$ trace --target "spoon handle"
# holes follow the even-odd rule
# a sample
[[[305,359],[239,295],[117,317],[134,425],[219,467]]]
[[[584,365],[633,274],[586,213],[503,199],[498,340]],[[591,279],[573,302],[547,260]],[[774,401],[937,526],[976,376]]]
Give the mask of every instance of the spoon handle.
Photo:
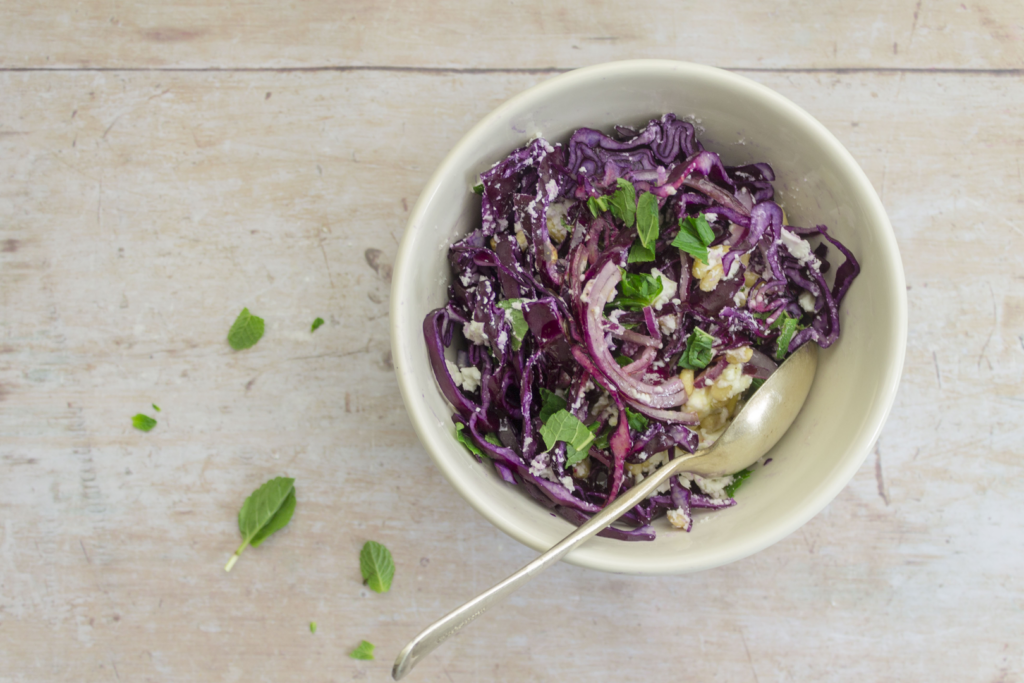
[[[651,476],[622,494],[614,501],[550,549],[510,576],[427,627],[408,644],[397,657],[392,670],[393,680],[399,680],[413,668],[421,659],[486,611],[503,600],[523,585],[557,562],[574,548],[601,531],[642,500],[674,474],[678,474],[681,464],[698,454],[674,459],[668,466],[661,467]]]

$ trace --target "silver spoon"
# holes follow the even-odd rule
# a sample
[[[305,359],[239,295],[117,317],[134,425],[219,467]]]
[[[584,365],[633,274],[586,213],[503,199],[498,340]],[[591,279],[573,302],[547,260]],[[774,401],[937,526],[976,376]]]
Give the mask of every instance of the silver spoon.
[[[738,472],[753,464],[776,444],[795,419],[805,401],[815,374],[817,363],[817,344],[807,343],[791,355],[751,397],[724,433],[710,448],[685,457],[676,458],[621,496],[546,552],[512,575],[427,627],[408,644],[397,657],[392,672],[393,680],[400,680],[426,655],[493,606],[562,558],[569,552],[611,524],[671,477],[684,471],[707,477],[715,477]]]

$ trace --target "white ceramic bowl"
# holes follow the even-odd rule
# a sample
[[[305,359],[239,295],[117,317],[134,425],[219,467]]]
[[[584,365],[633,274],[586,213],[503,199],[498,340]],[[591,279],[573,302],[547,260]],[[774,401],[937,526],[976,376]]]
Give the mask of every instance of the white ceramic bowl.
[[[877,195],[856,161],[826,128],[798,106],[768,88],[730,72],[683,62],[644,60],[602,64],[557,76],[508,100],[478,123],[450,152],[425,187],[413,211],[400,248],[394,272],[391,312],[393,359],[400,387],[415,429],[430,455],[460,495],[501,530],[536,550],[547,549],[573,529],[569,523],[550,514],[517,488],[501,481],[491,467],[478,464],[453,437],[452,410],[439,391],[431,372],[421,326],[427,312],[444,304],[449,273],[445,252],[453,241],[479,225],[479,201],[468,190],[482,172],[536,135],[564,143],[574,129],[585,126],[609,131],[613,124],[639,126],[669,111],[697,123],[700,141],[731,165],[765,161],[774,167],[776,196],[794,225],[825,223],[856,255],[863,267],[842,305],[840,340],[820,355],[819,369],[802,414],[770,454],[774,461],[756,472],[737,494],[738,506],[704,515],[698,514],[691,534],[672,529],[662,518],[654,542],[624,542],[596,537],[566,558],[571,563],[605,571],[638,574],[688,573],[723,565],[759,551],[792,533],[828,504],[850,480],[875,442],[893,403],[904,359],[907,323],[904,273],[892,229]]]

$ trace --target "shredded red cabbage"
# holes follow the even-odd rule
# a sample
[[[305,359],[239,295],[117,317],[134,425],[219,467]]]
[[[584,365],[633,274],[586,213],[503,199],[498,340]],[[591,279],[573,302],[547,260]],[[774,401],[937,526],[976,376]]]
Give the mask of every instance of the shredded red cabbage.
[[[838,307],[860,269],[854,256],[821,225],[810,228],[790,226],[774,197],[772,168],[763,162],[730,168],[699,143],[693,125],[668,114],[640,131],[617,126],[612,137],[586,127],[575,131],[566,147],[537,138],[481,175],[481,226],[450,247],[449,261],[454,274],[447,305],[428,314],[423,328],[434,374],[464,438],[470,438],[507,483],[522,484],[530,495],[577,525],[681,451],[691,452],[714,442],[742,401],[789,354],[808,341],[829,347],[839,336]],[[733,479],[706,480],[684,474],[623,516],[635,529],[608,528],[601,535],[624,540],[653,540],[650,521],[667,513],[672,524],[689,532],[694,508],[724,508],[736,503],[724,490]],[[579,441],[547,443],[541,430],[552,413],[564,409],[581,424]],[[831,286],[825,282],[830,244],[844,256]],[[457,330],[465,340],[453,361],[444,358]],[[656,199],[658,236],[649,234],[652,210]]]

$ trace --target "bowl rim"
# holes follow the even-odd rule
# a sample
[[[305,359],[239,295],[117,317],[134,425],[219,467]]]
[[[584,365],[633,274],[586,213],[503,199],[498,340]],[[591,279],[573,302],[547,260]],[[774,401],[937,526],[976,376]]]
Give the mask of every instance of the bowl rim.
[[[451,148],[423,188],[411,212],[397,254],[391,291],[390,324],[393,363],[401,394],[417,436],[446,479],[467,502],[501,531],[534,550],[543,551],[549,548],[498,512],[482,490],[466,485],[448,459],[439,454],[446,449],[435,428],[433,415],[419,402],[413,376],[407,363],[410,347],[399,342],[411,334],[421,334],[420,324],[407,326],[401,315],[407,286],[407,264],[415,262],[412,236],[445,178],[460,170],[456,162],[469,150],[483,141],[484,132],[529,101],[543,99],[568,84],[638,72],[660,72],[715,79],[753,98],[761,98],[788,114],[850,174],[857,195],[865,200],[865,212],[878,226],[884,270],[891,273],[895,282],[893,308],[896,320],[895,333],[888,341],[887,363],[876,402],[869,409],[865,423],[872,426],[859,432],[847,450],[860,456],[845,458],[822,485],[809,493],[805,504],[782,516],[764,533],[715,553],[705,553],[700,558],[689,552],[651,566],[638,566],[624,553],[609,557],[595,557],[578,552],[570,553],[563,561],[606,572],[635,574],[680,574],[706,570],[743,559],[782,540],[814,517],[842,491],[862,465],[881,432],[894,404],[905,360],[908,324],[905,276],[895,234],[879,197],[856,159],[826,127],[797,104],[768,87],[730,71],[696,63],[661,59],[639,59],[603,63],[572,70],[555,76],[514,95],[483,117]],[[624,551],[632,544],[622,543]]]

